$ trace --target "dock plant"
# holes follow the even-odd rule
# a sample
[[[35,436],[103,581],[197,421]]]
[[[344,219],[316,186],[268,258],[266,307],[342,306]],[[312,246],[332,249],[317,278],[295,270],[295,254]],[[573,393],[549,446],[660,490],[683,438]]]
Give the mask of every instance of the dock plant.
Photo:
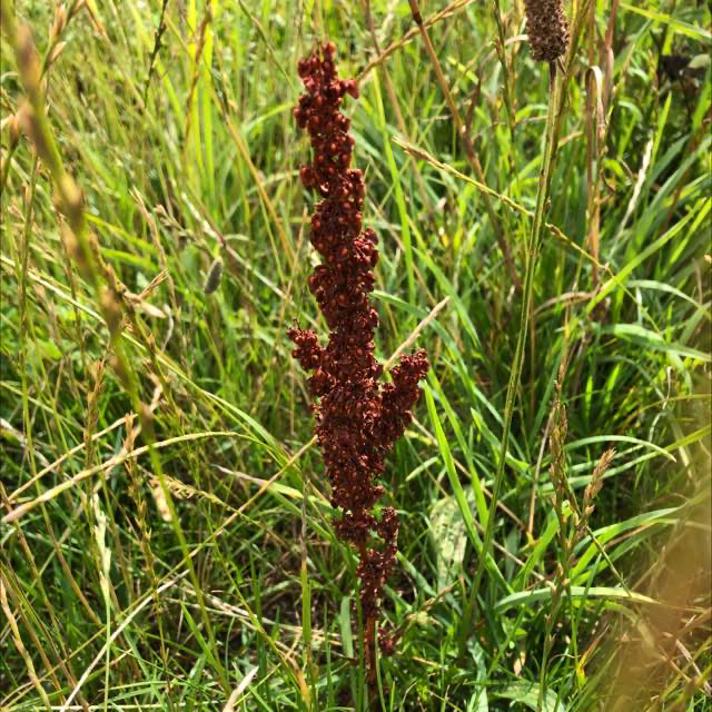
[[[316,434],[331,489],[330,502],[339,512],[335,524],[337,535],[356,549],[360,560],[357,569],[363,625],[363,643],[369,687],[373,693],[376,682],[376,640],[385,654],[394,651],[394,636],[382,631],[377,635],[379,609],[385,583],[395,563],[399,522],[393,506],[376,507],[385,490],[376,480],[385,471],[385,457],[411,420],[411,410],[420,395],[418,383],[430,367],[424,351],[402,356],[392,371],[390,383],[382,383],[383,367],[374,356],[374,334],[379,318],[370,300],[378,254],[376,233],[370,228],[362,229],[362,210],[365,192],[363,172],[350,166],[354,139],[349,135],[350,121],[339,109],[346,94],[358,99],[358,87],[353,79],[339,79],[334,61],[335,46],[326,42],[299,63],[298,68],[305,90],[294,113],[298,127],[308,132],[313,152],[312,162],[299,171],[303,185],[321,197],[311,217],[311,243],[323,259],[307,282],[329,329],[328,342],[322,346],[316,332],[293,327],[288,333],[295,346],[293,353],[304,369],[310,371],[309,390],[315,401]]]

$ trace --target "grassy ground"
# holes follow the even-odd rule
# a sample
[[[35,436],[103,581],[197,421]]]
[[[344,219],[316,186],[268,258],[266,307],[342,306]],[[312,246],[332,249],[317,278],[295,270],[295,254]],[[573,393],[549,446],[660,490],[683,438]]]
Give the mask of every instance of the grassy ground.
[[[8,710],[359,710],[365,707],[353,555],[335,537],[302,374],[292,359],[285,330],[296,320],[325,332],[305,283],[314,261],[306,227],[313,197],[305,195],[296,176],[309,151],[290,114],[300,90],[294,66],[317,38],[328,36],[337,44],[342,76],[360,76],[362,97],[347,104],[368,191],[365,219],[382,238],[375,301],[381,317],[377,348],[384,360],[415,333],[433,363],[415,420],[389,460],[386,498],[401,512],[400,565],[387,590],[386,613],[402,634],[397,653],[379,664],[386,710],[710,710],[710,338],[709,10],[703,2],[567,3],[575,49],[560,82],[564,104],[550,103],[548,68],[528,56],[521,3],[423,2],[427,39],[417,30],[407,2],[314,2],[85,0],[59,3],[16,0],[17,17],[29,23],[40,54],[41,83],[5,1],[0,100],[2,107],[1,384],[0,708]],[[546,126],[560,123],[548,201],[541,193]],[[538,191],[545,219],[539,252],[531,233]],[[510,379],[518,339],[523,347],[522,379]],[[28,88],[35,108],[15,119]],[[512,426],[503,463],[500,454],[509,414]],[[84,192],[79,202],[70,173]]]

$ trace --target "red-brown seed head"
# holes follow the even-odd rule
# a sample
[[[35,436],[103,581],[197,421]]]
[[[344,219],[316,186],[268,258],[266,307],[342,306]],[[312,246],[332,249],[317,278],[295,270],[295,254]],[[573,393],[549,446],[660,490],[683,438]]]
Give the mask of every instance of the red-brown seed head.
[[[313,331],[291,328],[288,333],[295,346],[293,353],[305,369],[314,371],[309,381],[310,393],[319,400],[315,407],[317,438],[331,487],[331,503],[343,513],[335,525],[338,536],[361,550],[358,574],[361,584],[361,603],[365,616],[376,617],[384,583],[394,564],[397,548],[398,518],[394,509],[385,506],[378,517],[372,509],[385,490],[374,479],[385,471],[384,458],[412,418],[411,409],[421,394],[417,382],[429,368],[424,352],[404,356],[393,371],[391,384],[378,384],[383,369],[374,356],[373,336],[379,319],[368,298],[376,282],[372,270],[378,260],[377,237],[371,228],[362,231],[362,206],[365,192],[361,170],[350,168],[354,139],[346,133],[351,123],[339,110],[344,94],[359,97],[355,80],[339,80],[334,64],[335,46],[328,42],[298,64],[298,70],[306,91],[294,113],[297,126],[308,131],[314,155],[311,164],[299,170],[303,186],[322,195],[311,219],[311,242],[323,260],[307,281],[330,329],[328,344],[321,348]],[[393,643],[391,638],[380,642],[386,652]]]

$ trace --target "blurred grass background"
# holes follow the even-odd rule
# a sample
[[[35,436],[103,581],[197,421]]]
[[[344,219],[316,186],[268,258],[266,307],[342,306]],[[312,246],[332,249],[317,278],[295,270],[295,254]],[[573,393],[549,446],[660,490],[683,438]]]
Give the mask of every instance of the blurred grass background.
[[[567,3],[577,45],[566,95],[525,357],[494,526],[494,559],[483,575],[470,628],[461,636],[480,556],[500,448],[505,397],[520,321],[522,279],[539,175],[548,97],[548,71],[527,54],[522,2],[424,2],[420,8],[439,64],[434,64],[406,2],[297,2],[242,0],[82,0],[62,3],[16,0],[17,21],[29,23],[41,58],[47,115],[65,167],[82,188],[88,235],[119,312],[119,328],[104,323],[109,308],[81,268],[47,165],[21,131],[24,88],[8,36],[2,42],[1,382],[0,709],[343,710],[364,708],[352,555],[335,537],[302,374],[292,359],[285,330],[295,321],[325,330],[305,283],[313,264],[306,219],[313,203],[297,179],[308,150],[290,115],[300,91],[295,64],[322,37],[336,42],[341,75],[360,77],[361,99],[346,103],[367,185],[365,220],[381,237],[375,302],[381,316],[377,348],[385,361],[415,330],[433,365],[415,420],[389,460],[386,498],[401,512],[400,569],[390,582],[384,609],[403,635],[396,656],[381,661],[383,696],[388,710],[712,710],[710,694],[710,160],[710,12],[705,2]],[[615,447],[587,523],[576,513],[602,454]],[[126,387],[117,348],[134,373],[133,395]]]

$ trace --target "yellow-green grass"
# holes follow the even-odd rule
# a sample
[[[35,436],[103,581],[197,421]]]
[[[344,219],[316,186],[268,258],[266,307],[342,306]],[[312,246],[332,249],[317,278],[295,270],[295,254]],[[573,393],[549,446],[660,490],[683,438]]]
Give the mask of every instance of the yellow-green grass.
[[[306,217],[313,204],[297,178],[308,149],[290,114],[300,91],[295,61],[326,35],[337,44],[341,74],[360,77],[361,99],[346,103],[368,187],[364,218],[381,236],[375,302],[381,318],[377,348],[384,362],[407,341],[427,349],[432,365],[415,420],[387,463],[387,499],[401,514],[399,569],[389,583],[384,611],[402,634],[396,656],[380,661],[381,693],[386,710],[710,710],[710,263],[710,11],[701,3],[566,3],[574,40],[551,103],[548,66],[532,62],[524,36],[523,3],[420,3],[424,30],[413,24],[410,2],[118,0],[55,3],[3,1],[1,171],[0,435],[0,710],[364,710],[366,704],[352,553],[336,539],[303,378],[285,332],[295,320],[327,333],[305,284],[314,259]],[[686,57],[681,76],[665,73],[660,56]],[[39,52],[38,75],[28,63],[26,22]],[[612,447],[616,456],[593,479],[600,457]],[[591,478],[602,486],[584,517]],[[62,175],[70,175],[84,196],[80,203]]]

